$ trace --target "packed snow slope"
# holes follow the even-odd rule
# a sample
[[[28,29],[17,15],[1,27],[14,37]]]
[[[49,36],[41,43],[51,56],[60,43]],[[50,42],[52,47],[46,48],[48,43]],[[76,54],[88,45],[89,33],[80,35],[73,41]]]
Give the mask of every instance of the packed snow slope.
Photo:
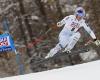
[[[0,78],[0,80],[100,80],[100,60],[95,61],[86,63],[73,66],[64,67],[64,68],[50,70],[41,72],[28,74],[19,76],[10,77],[4,78]]]

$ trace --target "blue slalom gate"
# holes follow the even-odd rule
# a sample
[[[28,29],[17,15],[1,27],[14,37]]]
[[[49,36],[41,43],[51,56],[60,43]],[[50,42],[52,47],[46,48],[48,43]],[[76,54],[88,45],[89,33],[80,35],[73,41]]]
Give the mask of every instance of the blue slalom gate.
[[[3,28],[5,32],[6,33],[1,34],[0,37],[0,54],[2,52],[6,52],[13,51],[16,55],[16,61],[18,65],[19,69],[19,74],[24,74],[24,66],[21,62],[21,58],[19,53],[17,51],[15,47],[14,41],[10,33],[9,32],[9,26],[7,18],[5,17],[3,21]]]

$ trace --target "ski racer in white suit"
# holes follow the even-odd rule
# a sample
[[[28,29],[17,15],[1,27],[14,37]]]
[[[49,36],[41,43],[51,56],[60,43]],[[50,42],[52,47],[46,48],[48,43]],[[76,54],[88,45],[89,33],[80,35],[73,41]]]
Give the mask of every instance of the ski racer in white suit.
[[[90,27],[86,25],[88,24],[86,24],[84,19],[83,19],[85,15],[85,11],[82,7],[78,7],[75,11],[75,14],[74,15],[70,15],[64,18],[64,19],[57,23],[58,28],[59,27],[64,26],[64,27],[60,33],[59,36],[59,43],[52,49],[50,51],[45,58],[48,58],[53,56],[59,51],[63,49],[64,49],[64,53],[65,51],[70,53],[72,49],[73,49],[75,45],[78,41],[81,36],[80,32],[79,31],[79,30],[82,26],[90,35],[93,39],[96,45],[100,45],[100,41],[98,40],[97,39],[94,33],[90,28]]]

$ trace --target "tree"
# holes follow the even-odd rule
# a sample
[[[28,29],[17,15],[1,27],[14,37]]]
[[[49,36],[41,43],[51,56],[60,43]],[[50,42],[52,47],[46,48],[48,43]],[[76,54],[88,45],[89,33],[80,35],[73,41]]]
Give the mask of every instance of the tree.
[[[32,40],[32,38],[33,36],[31,27],[29,23],[28,18],[29,17],[25,16],[24,21],[25,24],[27,28],[29,34],[30,40],[31,42]],[[24,10],[23,0],[18,0],[19,4],[20,11],[21,15],[25,15],[26,15],[25,8]]]
[[[99,6],[100,8],[99,2],[100,4],[100,0],[90,0],[88,1],[86,0],[86,7],[89,14],[89,19],[91,23],[92,26],[94,27],[97,37],[100,38],[100,29],[99,25],[100,27],[100,23],[99,20],[100,22],[100,17],[99,12],[100,14],[100,10]],[[90,3],[91,3],[91,4],[90,5]]]

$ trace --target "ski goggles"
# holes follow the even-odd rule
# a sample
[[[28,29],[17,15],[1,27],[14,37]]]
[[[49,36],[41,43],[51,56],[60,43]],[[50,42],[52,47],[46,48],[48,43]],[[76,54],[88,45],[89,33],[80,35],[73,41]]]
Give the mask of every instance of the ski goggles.
[[[77,13],[78,16],[83,17],[84,16],[84,12],[82,10],[78,10]]]

